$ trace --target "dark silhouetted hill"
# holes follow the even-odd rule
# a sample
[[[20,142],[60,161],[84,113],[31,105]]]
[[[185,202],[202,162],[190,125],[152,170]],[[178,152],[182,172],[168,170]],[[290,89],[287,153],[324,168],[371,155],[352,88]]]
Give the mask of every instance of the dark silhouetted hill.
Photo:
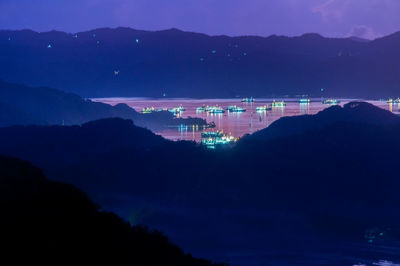
[[[1,147],[9,153],[16,153],[14,154],[29,152],[25,149],[31,146],[33,153],[37,154],[37,159],[42,157],[36,153],[40,150],[47,156],[51,153],[54,160],[72,160],[79,159],[76,155],[88,157],[93,156],[97,156],[103,153],[108,153],[112,151],[129,150],[135,150],[142,151],[159,146],[166,145],[170,142],[146,129],[134,125],[132,121],[119,118],[109,118],[86,123],[80,126],[15,126],[2,129],[3,137],[18,140],[17,142],[2,143]],[[62,159],[57,157],[62,154]]]
[[[0,153],[28,160],[44,169],[49,178],[74,184],[87,193],[107,210],[113,211],[135,224],[141,222],[165,232],[178,244],[197,256],[246,265],[291,264],[315,265],[328,264],[334,265],[371,264],[382,258],[395,261],[400,259],[400,196],[398,189],[400,182],[397,176],[400,126],[397,116],[365,103],[354,102],[342,107],[333,107],[313,116],[303,116],[278,120],[271,128],[246,137],[231,149],[208,151],[192,143],[167,141],[120,119],[100,120],[78,127],[13,127],[0,129]]]
[[[167,237],[157,231],[151,231],[144,227],[132,226],[114,214],[106,212],[99,211],[97,206],[82,192],[73,186],[47,180],[39,169],[25,162],[0,156],[0,210],[1,214],[0,225],[2,253],[0,260],[9,265],[22,265],[26,264],[45,265],[150,265],[199,265],[217,265],[205,260],[198,259],[186,254],[178,247],[170,242]]]
[[[308,115],[288,117],[284,117],[275,122],[268,127],[242,139],[242,143],[248,140],[266,141],[274,138],[302,134],[311,131],[315,131],[340,122],[348,122],[378,125],[391,125],[400,124],[400,118],[399,116],[368,103],[364,102],[350,102],[342,107],[340,106],[333,106],[322,111],[315,115]]]
[[[297,37],[272,36],[268,37],[245,36],[239,37],[215,36],[186,32],[175,29],[153,32],[122,28],[111,29],[104,28],[75,34],[53,31],[40,33],[28,30],[18,31],[0,31],[0,57],[2,61],[0,68],[0,76],[8,81],[28,84],[32,86],[49,86],[76,93],[85,97],[131,96],[174,97],[242,97],[246,96],[265,97],[308,94],[317,97],[321,96],[321,88],[325,88],[324,96],[349,97],[361,98],[370,97],[378,98],[399,96],[399,81],[400,54],[397,48],[400,43],[400,32],[376,40],[367,42],[352,38],[336,39],[323,37],[317,34],[307,34]]]
[[[44,87],[34,88],[22,85],[6,83],[0,79],[0,126],[25,125],[35,124],[44,125],[79,125],[89,121],[105,118],[119,117],[133,120],[135,124],[152,129],[182,124],[192,125],[195,124],[202,125],[207,124],[205,120],[197,118],[178,119],[174,117],[172,113],[166,111],[143,115],[137,112],[125,104],[118,104],[113,106],[85,99],[75,94],[63,92],[55,89],[45,88]]]

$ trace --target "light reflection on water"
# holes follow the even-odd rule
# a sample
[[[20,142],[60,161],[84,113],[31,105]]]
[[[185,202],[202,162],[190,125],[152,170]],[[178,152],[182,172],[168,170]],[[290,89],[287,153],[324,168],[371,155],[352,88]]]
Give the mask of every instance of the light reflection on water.
[[[103,98],[92,100],[114,105],[121,103],[125,103],[139,112],[145,107],[153,107],[156,109],[166,108],[170,109],[181,105],[187,110],[182,113],[182,117],[199,117],[207,120],[208,123],[213,122],[217,125],[213,130],[223,130],[224,133],[230,134],[236,137],[241,137],[246,134],[250,134],[267,127],[272,123],[278,119],[285,116],[292,116],[310,114],[314,114],[330,106],[321,103],[321,99],[312,99],[311,104],[300,104],[298,99],[285,99],[287,104],[286,107],[273,107],[271,111],[257,112],[256,107],[271,103],[273,99],[258,99],[253,103],[243,103],[238,99],[189,99],[183,98],[175,99],[133,98]],[[201,141],[201,136],[202,128],[188,127],[177,127],[155,132],[167,138],[174,140],[186,140]],[[232,113],[226,112],[222,114],[212,114],[205,112],[196,112],[196,108],[203,105],[210,106],[222,106],[225,110],[227,106],[234,105],[245,108],[247,112],[241,113]],[[390,111],[398,112],[399,108],[399,104],[389,104],[385,101],[367,101],[377,106]],[[340,106],[353,100],[347,99],[341,99]]]

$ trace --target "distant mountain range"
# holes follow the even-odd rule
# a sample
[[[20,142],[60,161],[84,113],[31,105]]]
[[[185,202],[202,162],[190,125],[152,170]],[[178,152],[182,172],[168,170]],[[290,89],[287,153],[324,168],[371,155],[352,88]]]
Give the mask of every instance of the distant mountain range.
[[[136,111],[125,104],[118,104],[114,106],[85,99],[75,94],[44,87],[35,88],[17,84],[11,84],[0,80],[0,127],[19,125],[79,125],[94,120],[105,118],[119,117],[132,120],[137,125],[152,129],[158,129],[170,126],[177,126],[181,124],[190,125],[205,125],[206,121],[199,118],[175,118],[173,114],[167,111],[158,112],[149,114],[142,114]]]
[[[245,36],[241,37],[213,36],[182,31],[175,29],[154,32],[134,30],[129,28],[104,28],[73,34],[55,31],[39,33],[30,30],[14,31],[0,30],[0,77],[10,82],[22,83],[34,86],[49,86],[76,93],[85,97],[130,96],[177,97],[276,97],[307,94],[316,97],[322,96],[383,98],[400,96],[400,32],[372,41],[355,38],[336,39],[323,37],[317,34],[307,34],[297,37],[272,36],[268,37]]]

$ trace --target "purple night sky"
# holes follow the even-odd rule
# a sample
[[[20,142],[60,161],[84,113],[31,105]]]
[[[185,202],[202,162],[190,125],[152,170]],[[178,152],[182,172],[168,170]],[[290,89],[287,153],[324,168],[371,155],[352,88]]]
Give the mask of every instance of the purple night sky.
[[[273,34],[294,36],[309,32],[316,32],[325,36],[338,37],[346,37],[351,35],[371,39],[392,33],[400,30],[400,0],[35,0],[0,0],[0,29],[22,29],[27,28],[39,31],[60,30],[71,32],[77,32],[102,27],[128,26],[136,29],[153,30],[158,30],[170,28],[177,28],[187,31],[201,32],[213,35],[225,34],[233,36],[238,35],[260,35],[265,36]]]

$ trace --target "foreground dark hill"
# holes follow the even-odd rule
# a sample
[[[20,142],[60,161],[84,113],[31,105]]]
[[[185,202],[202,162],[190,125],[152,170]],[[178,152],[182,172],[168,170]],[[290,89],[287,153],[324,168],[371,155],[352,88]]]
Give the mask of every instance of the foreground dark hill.
[[[106,29],[106,28],[72,34],[57,31],[39,33],[28,30],[18,31],[0,31],[0,56],[1,60],[0,75],[8,81],[38,86],[43,85],[58,88],[87,97],[102,96],[134,96],[201,97],[272,96],[310,94],[315,97],[321,97],[321,88],[325,88],[324,96],[359,97],[399,97],[399,82],[400,54],[397,48],[400,44],[400,32],[371,42],[361,42],[353,38],[341,39],[325,38],[316,34],[308,34],[298,37],[271,36],[266,38],[251,36],[238,37],[212,36],[181,31],[174,29],[156,32],[140,31],[127,28]]]
[[[133,120],[135,124],[145,127],[154,129],[169,126],[176,126],[181,124],[194,125],[205,125],[206,121],[197,118],[179,119],[174,118],[173,114],[167,111],[148,114],[142,114],[137,112],[125,104],[120,104],[113,106],[85,99],[75,94],[67,93],[54,89],[42,87],[34,88],[17,84],[11,84],[0,80],[0,127],[16,125],[29,125],[33,124],[40,125],[79,125],[89,121],[105,118],[119,117]]]
[[[195,259],[170,242],[164,235],[157,231],[152,231],[140,226],[132,226],[114,214],[99,211],[97,206],[82,192],[71,185],[50,181],[46,179],[40,170],[25,162],[0,156],[0,210],[2,217],[0,224],[2,255],[0,261],[9,265],[35,264],[46,265],[69,265],[73,264],[86,265],[193,265],[217,265],[205,260]]]
[[[297,198],[297,205],[302,208],[325,208],[332,212],[336,208],[344,210],[352,204],[372,204],[383,209],[398,201],[396,190],[399,181],[392,173],[396,167],[396,150],[400,148],[400,141],[398,137],[400,130],[400,117],[367,103],[352,102],[342,107],[332,107],[311,116],[302,116],[280,119],[269,127],[245,138],[239,142],[234,151],[242,165],[242,170],[253,164],[254,156],[262,156],[261,161],[265,161],[266,165],[255,172],[267,171],[269,176],[277,176],[272,191],[267,187],[261,188],[267,193],[278,193],[285,191],[280,200],[280,204],[293,204],[292,197]],[[284,199],[287,194],[293,195],[288,199]]]
[[[198,256],[247,265],[283,264],[324,265],[352,265],[356,263],[372,264],[380,259],[400,261],[400,245],[400,196],[397,189],[400,185],[397,175],[400,126],[399,118],[366,103],[351,103],[343,108],[333,107],[314,116],[302,116],[276,122],[271,128],[272,138],[267,129],[244,139],[234,149],[207,151],[191,143],[167,141],[119,119],[101,120],[79,127],[16,127],[0,129],[0,153],[29,160],[42,167],[51,179],[71,182],[80,187],[106,209],[115,211],[133,224],[144,223],[164,231],[178,244]],[[292,128],[294,132],[283,134]]]

